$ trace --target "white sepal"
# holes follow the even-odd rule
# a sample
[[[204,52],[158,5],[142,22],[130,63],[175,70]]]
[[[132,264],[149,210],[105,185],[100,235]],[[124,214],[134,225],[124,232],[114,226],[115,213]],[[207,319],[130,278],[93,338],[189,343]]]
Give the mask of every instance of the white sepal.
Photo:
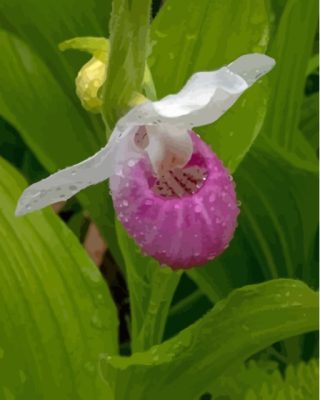
[[[235,102],[240,95],[258,79],[274,66],[274,59],[261,54],[249,54],[239,58],[227,66],[212,72],[200,72],[193,75],[179,93],[167,96],[161,100],[154,102],[150,101],[135,107],[119,120],[106,146],[94,155],[78,164],[58,172],[39,182],[32,185],[25,190],[17,205],[16,215],[22,215],[62,200],[66,200],[84,188],[102,181],[114,174],[118,165],[129,160],[138,160],[144,153],[134,145],[134,137],[140,127],[145,127],[148,133],[148,145],[145,149],[156,172],[184,165],[192,155],[192,143],[188,133],[191,127],[204,125],[214,122]]]

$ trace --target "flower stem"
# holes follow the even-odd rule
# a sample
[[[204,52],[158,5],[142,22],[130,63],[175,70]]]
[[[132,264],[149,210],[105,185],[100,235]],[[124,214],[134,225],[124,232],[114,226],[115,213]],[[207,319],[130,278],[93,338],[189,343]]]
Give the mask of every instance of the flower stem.
[[[148,46],[148,37],[151,9],[151,0],[114,0],[113,3],[110,27],[110,53],[108,65],[108,72],[106,82],[103,89],[103,98],[102,115],[107,126],[112,129],[117,120],[128,110],[128,105],[133,94],[141,92],[141,88],[145,69]]]

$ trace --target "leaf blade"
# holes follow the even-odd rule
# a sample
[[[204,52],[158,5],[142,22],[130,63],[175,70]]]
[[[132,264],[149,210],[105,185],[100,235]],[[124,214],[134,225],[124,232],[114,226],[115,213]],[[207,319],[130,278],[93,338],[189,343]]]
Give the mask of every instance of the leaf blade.
[[[179,398],[192,399],[201,392],[209,380],[218,376],[231,364],[236,361],[242,361],[256,352],[273,343],[286,337],[317,329],[318,317],[317,294],[311,290],[303,283],[299,281],[281,279],[244,287],[235,291],[200,320],[180,333],[174,338],[143,353],[137,353],[130,358],[112,357],[102,362],[105,373],[113,374],[115,395],[116,400],[126,399],[130,390],[131,399],[146,398],[152,398],[156,400],[166,398],[170,399]]]
[[[0,378],[2,386],[18,398],[49,399],[75,397],[85,399],[93,393],[100,395],[109,391],[95,375],[100,354],[106,352],[117,353],[117,317],[115,308],[107,287],[98,271],[72,234],[51,210],[44,211],[19,219],[14,216],[15,203],[26,181],[4,160],[0,159],[0,218],[1,222],[0,233],[2,238],[0,246],[1,259],[0,266],[2,276],[0,316],[2,328],[0,338],[2,353],[1,361],[3,373]]]

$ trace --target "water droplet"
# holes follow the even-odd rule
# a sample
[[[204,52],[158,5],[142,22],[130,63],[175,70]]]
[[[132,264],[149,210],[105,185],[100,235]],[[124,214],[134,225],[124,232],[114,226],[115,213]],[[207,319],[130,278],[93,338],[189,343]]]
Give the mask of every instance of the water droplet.
[[[248,326],[244,324],[242,324],[241,327],[244,331],[249,331],[250,330]]]
[[[132,160],[129,160],[127,164],[128,164],[129,167],[133,167],[135,164],[136,163],[134,159],[130,159]]]
[[[69,186],[69,189],[73,191],[76,191],[77,189],[78,188],[74,185],[70,185],[72,186]]]
[[[94,366],[91,362],[87,362],[84,366],[85,370],[89,372],[91,374],[93,374],[95,372],[95,368]]]
[[[242,204],[241,201],[237,201],[237,206],[240,207],[241,207]]]
[[[229,180],[232,181],[233,181],[233,176],[231,175],[229,175]]]
[[[196,205],[194,209],[195,212],[197,213],[201,213],[202,209],[201,206],[197,205]]]
[[[180,204],[175,204],[174,207],[176,209],[180,209],[181,208]]]
[[[153,346],[150,350],[151,354],[155,354],[158,350],[158,347],[160,346]]]
[[[147,199],[145,202],[145,206],[146,204],[148,206],[153,204],[153,201],[151,199]]]
[[[74,171],[72,171],[71,174],[72,176],[76,176],[76,172]]]
[[[26,379],[26,375],[25,372],[23,370],[19,370],[19,375],[20,381],[22,384],[25,383],[27,378]]]
[[[215,194],[211,194],[209,198],[209,202],[213,203],[215,201],[216,197],[216,195]]]
[[[103,327],[103,325],[99,315],[96,313],[92,316],[91,320],[92,326],[98,329],[102,329]]]
[[[103,303],[104,297],[100,292],[97,296],[97,299],[99,303]]]
[[[127,200],[123,200],[122,205],[125,207],[127,207],[129,203],[128,202]]]

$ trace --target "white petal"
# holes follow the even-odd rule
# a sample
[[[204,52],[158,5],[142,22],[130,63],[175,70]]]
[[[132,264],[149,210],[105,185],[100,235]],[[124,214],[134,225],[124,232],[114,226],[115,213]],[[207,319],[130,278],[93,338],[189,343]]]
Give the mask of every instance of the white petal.
[[[152,103],[155,111],[161,121],[187,127],[199,126],[211,123],[218,119],[225,111],[230,108],[243,92],[259,78],[270,70],[274,65],[274,60],[267,56],[260,54],[249,54],[239,58],[229,65],[213,72],[200,72],[193,75],[179,93],[174,95],[170,95],[157,102]]]
[[[179,93],[168,96],[161,100],[156,102],[149,101],[134,108],[119,120],[107,145],[93,156],[78,164],[58,172],[26,189],[19,201],[16,211],[16,215],[22,215],[62,200],[66,200],[84,188],[102,181],[114,174],[119,163],[136,160],[140,158],[143,153],[134,146],[134,135],[141,125],[150,129],[149,144],[146,149],[153,165],[156,170],[162,166],[168,167],[173,163],[184,165],[190,157],[192,152],[192,143],[187,132],[191,127],[204,125],[212,122],[219,118],[255,80],[270,70],[274,64],[274,60],[264,55],[250,54],[236,60],[228,66],[212,72],[200,72],[193,75]],[[157,126],[158,130],[152,131],[152,126]],[[162,133],[153,136],[154,132]]]
[[[116,127],[108,144],[93,156],[73,166],[66,168],[51,175],[47,178],[40,181],[28,187],[23,193],[18,203],[16,210],[16,215],[22,215],[47,206],[54,203],[68,199],[83,189],[89,186],[100,182],[110,177],[113,173],[118,161],[121,162],[128,156],[125,145],[126,141],[123,139],[123,152],[117,152],[116,149],[117,138],[121,137],[128,137],[134,128],[127,128],[122,132]]]
[[[168,170],[184,166],[188,162],[191,157],[193,149],[192,141],[190,136],[186,130],[173,126],[168,126],[163,124],[159,126],[148,126],[147,129],[149,143],[146,149],[154,170],[158,175]]]
[[[270,71],[275,65],[275,60],[272,58],[263,54],[252,54],[244,55],[240,57],[232,63],[228,65],[229,70],[238,75],[242,77],[247,83],[250,87],[254,83],[261,77]]]

